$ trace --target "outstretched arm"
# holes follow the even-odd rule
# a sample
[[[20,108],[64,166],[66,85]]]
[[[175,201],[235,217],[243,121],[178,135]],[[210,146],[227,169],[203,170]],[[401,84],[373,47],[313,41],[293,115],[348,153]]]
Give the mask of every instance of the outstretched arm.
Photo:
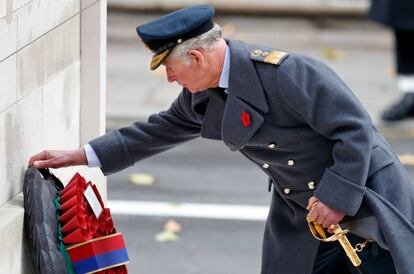
[[[86,165],[88,164],[84,149],[83,147],[78,149],[70,150],[45,150],[32,156],[29,160],[28,166],[34,165],[37,168],[57,168],[78,165]]]
[[[180,95],[168,110],[152,115],[147,122],[137,122],[130,126],[109,132],[102,136],[90,141],[91,149],[95,154],[102,170],[106,174],[112,173],[132,165],[138,161],[171,148],[181,143],[200,136],[200,131],[201,125],[191,108],[191,95],[188,91],[183,90]],[[57,168],[76,165],[88,165],[88,158],[84,147],[79,149],[60,151],[62,150],[45,150],[31,157],[29,161],[29,165],[33,165],[38,168]]]
[[[95,152],[101,164],[101,169],[105,175],[118,171],[134,164],[139,161],[174,147],[184,142],[200,136],[201,123],[200,123],[191,109],[191,94],[184,89],[179,96],[173,103],[169,109],[150,116],[147,122],[136,122],[130,126],[109,132],[105,135],[91,141],[90,144]]]

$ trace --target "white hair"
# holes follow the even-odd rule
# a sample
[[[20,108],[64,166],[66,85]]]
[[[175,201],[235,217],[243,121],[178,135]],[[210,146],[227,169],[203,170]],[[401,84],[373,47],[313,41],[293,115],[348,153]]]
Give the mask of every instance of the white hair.
[[[219,42],[222,37],[222,30],[219,24],[214,23],[214,27],[210,30],[200,35],[185,41],[175,47],[172,53],[171,52],[171,57],[175,59],[180,59],[184,64],[189,65],[191,60],[188,54],[190,50],[198,49],[202,49],[206,51],[210,51],[218,48]]]

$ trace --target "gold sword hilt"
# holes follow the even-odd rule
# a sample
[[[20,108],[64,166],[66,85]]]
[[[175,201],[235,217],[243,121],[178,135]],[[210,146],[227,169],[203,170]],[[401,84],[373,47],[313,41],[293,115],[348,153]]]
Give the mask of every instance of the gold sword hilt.
[[[334,233],[337,237],[338,240],[345,252],[348,257],[354,266],[357,267],[361,265],[361,260],[357,254],[356,250],[353,248],[346,235],[347,231],[349,230],[343,230],[338,224],[336,225],[335,226]]]
[[[364,243],[357,244],[355,249],[353,248],[346,235],[350,231],[346,229],[344,230],[337,224],[332,224],[328,231],[329,233],[334,232],[329,237],[325,232],[324,228],[319,224],[314,221],[312,217],[308,214],[306,217],[310,230],[313,236],[317,239],[324,242],[332,242],[338,240],[340,244],[344,250],[347,256],[355,267],[361,266],[362,261],[356,253],[362,251],[368,241],[367,239]],[[318,203],[317,201],[311,205],[310,212]]]

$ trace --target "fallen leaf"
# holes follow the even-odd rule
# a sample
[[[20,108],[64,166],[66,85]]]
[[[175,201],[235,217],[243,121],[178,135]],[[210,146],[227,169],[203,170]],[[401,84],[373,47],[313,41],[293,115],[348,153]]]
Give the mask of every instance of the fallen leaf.
[[[182,228],[182,227],[179,223],[172,219],[171,219],[167,221],[168,222],[164,225],[164,229],[167,231],[170,231],[176,234],[179,234],[181,232]]]
[[[404,155],[399,155],[399,159],[403,165],[408,166],[414,166],[414,155],[410,154],[402,154]]]
[[[149,175],[150,174],[139,173],[129,174],[129,182],[136,185],[153,185],[155,181],[153,176]]]
[[[344,53],[340,51],[330,47],[322,47],[321,49],[321,53],[323,57],[329,60],[332,60],[337,61],[343,59]]]
[[[168,242],[177,241],[178,239],[178,235],[171,231],[165,230],[155,235],[155,240],[159,242]]]

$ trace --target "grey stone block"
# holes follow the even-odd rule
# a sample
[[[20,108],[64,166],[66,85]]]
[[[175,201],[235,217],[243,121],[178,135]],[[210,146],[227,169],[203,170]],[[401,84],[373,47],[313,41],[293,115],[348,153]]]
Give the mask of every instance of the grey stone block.
[[[0,155],[5,155],[5,157],[0,157],[0,172],[1,176],[0,193],[0,204],[12,198],[21,191],[25,167],[30,156],[38,152],[42,149],[42,89],[39,89],[24,98],[8,110],[0,114]]]
[[[10,14],[0,19],[0,61],[6,58],[17,51],[17,16],[16,12],[10,12]]]
[[[30,258],[28,245],[25,236],[23,226],[24,213],[23,202],[23,196],[21,192],[20,194],[0,206],[0,219],[2,220],[0,223],[0,244],[2,247],[0,250],[1,265],[0,263],[0,273],[28,274],[33,273],[33,270]]]
[[[17,81],[17,55],[15,54],[0,62],[0,81],[1,85],[0,92],[0,112],[2,111],[17,101],[17,89],[16,85]],[[1,46],[1,41],[0,44]]]
[[[66,149],[72,149],[79,146],[80,103],[80,69],[79,62],[75,62],[62,71],[52,77],[48,82],[44,84],[43,93],[43,121],[44,125],[42,133],[43,137],[43,145],[45,148]]]
[[[18,47],[19,49],[27,45],[44,34],[55,28],[79,12],[80,8],[80,0],[33,0],[18,10],[18,18],[19,22],[18,27]]]
[[[18,52],[18,91],[19,99],[42,86],[51,78],[62,71],[67,67],[80,60],[80,28],[79,15],[75,16],[44,36],[32,43]]]

